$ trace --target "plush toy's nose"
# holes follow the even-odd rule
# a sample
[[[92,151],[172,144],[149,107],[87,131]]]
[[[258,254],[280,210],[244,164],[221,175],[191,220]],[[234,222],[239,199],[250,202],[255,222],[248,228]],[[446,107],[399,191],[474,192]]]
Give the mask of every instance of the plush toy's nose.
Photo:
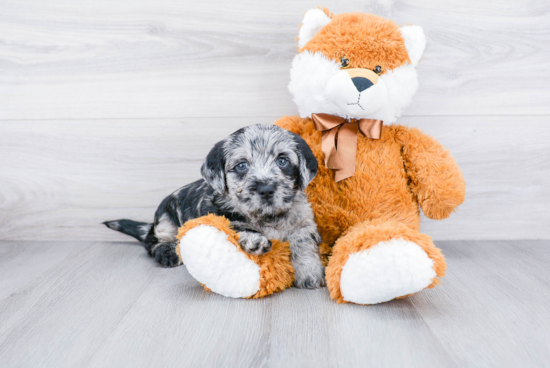
[[[361,92],[371,87],[377,83],[380,77],[375,73],[369,69],[357,68],[353,68],[351,69],[346,69],[346,71],[350,77],[354,85],[360,93]]]
[[[353,83],[359,92],[361,92],[367,89],[372,86],[373,86],[373,84],[369,79],[362,77],[356,77],[352,78],[352,80]]]

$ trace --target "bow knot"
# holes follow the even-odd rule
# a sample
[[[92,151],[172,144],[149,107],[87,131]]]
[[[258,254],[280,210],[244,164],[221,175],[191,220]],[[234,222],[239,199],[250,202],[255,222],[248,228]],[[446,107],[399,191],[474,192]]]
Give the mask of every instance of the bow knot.
[[[325,157],[325,166],[330,169],[335,170],[335,181],[338,182],[354,175],[355,169],[358,129],[368,138],[375,139],[380,139],[383,123],[381,120],[367,119],[348,119],[328,114],[311,114],[315,129],[322,132],[322,143],[321,147]]]

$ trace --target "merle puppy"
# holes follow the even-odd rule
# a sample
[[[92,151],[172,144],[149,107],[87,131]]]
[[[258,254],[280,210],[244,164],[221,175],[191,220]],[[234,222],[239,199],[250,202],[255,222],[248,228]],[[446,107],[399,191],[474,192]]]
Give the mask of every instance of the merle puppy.
[[[324,269],[320,259],[318,244],[322,241],[313,218],[313,213],[306,196],[304,190],[317,173],[318,163],[306,142],[298,135],[276,126],[259,124],[242,128],[216,144],[208,155],[201,169],[202,179],[180,188],[163,200],[156,212],[153,225],[125,219],[105,222],[105,226],[132,236],[143,242],[148,252],[162,265],[168,267],[178,266],[182,263],[175,251],[177,229],[188,220],[209,214],[223,215],[230,220],[233,228],[239,232],[239,244],[245,252],[255,255],[264,254],[271,250],[270,238],[289,242],[295,271],[295,286],[303,288],[316,288],[324,285]]]

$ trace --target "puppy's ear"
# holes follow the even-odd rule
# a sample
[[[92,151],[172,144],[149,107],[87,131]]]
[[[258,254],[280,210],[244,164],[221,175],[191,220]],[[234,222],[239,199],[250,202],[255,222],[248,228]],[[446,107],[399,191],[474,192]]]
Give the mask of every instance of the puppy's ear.
[[[205,181],[216,191],[223,194],[226,190],[225,169],[225,155],[223,151],[223,147],[224,141],[221,141],[215,144],[215,145],[207,156],[201,168],[201,174]]]
[[[298,185],[303,191],[308,185],[315,177],[317,173],[318,169],[318,162],[308,145],[303,138],[296,134],[292,133],[294,137],[296,144],[297,151],[300,163],[299,164],[299,170]]]

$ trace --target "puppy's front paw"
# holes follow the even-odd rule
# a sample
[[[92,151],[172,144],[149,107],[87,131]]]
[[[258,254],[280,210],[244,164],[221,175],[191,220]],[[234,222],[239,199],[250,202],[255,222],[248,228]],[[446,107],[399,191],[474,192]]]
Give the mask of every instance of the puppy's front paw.
[[[294,285],[299,288],[314,289],[322,287],[326,285],[325,280],[325,275],[324,268],[322,265],[314,268],[310,268],[307,272],[306,270],[297,268],[295,271],[295,278]]]
[[[178,266],[182,263],[180,259],[175,250],[175,245],[170,243],[165,243],[157,246],[157,247],[154,251],[155,260],[164,267],[173,267]]]
[[[256,232],[242,231],[244,232],[239,232],[239,243],[242,249],[247,253],[253,255],[261,255],[266,253],[270,251],[272,247],[271,241],[261,234]]]

